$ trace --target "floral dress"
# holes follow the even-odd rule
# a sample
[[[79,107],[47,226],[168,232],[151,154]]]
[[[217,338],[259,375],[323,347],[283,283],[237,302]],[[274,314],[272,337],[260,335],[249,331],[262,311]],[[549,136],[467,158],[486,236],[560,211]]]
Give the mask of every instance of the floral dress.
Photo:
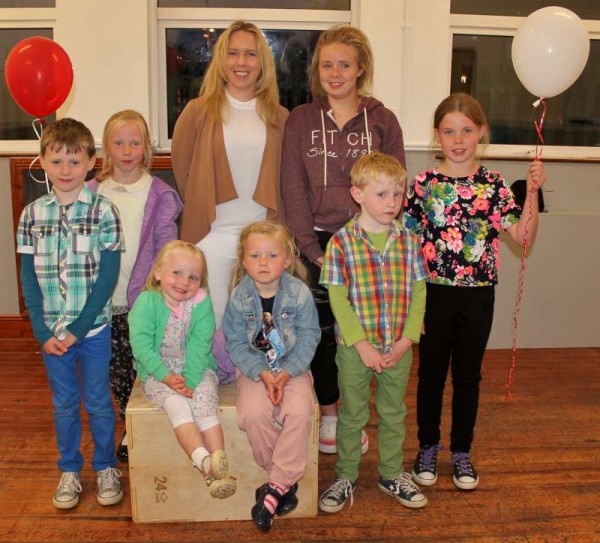
[[[482,165],[472,176],[455,178],[443,175],[435,168],[415,177],[408,189],[403,216],[404,225],[421,236],[421,244],[430,272],[429,283],[458,286],[487,286],[496,284],[499,259],[499,232],[518,222],[521,211],[515,202],[512,193],[499,173],[488,170]]]
[[[167,322],[166,329],[159,353],[166,367],[174,374],[182,374],[186,358],[186,341],[189,329],[192,309],[195,304],[194,299],[182,301],[179,311],[172,312]],[[194,390],[192,398],[187,398],[193,413],[194,417],[204,417],[216,415],[218,409],[217,376],[212,370],[207,369],[202,380]],[[142,385],[142,389],[146,397],[157,407],[162,408],[164,401],[170,396],[179,394],[162,382],[150,375]]]

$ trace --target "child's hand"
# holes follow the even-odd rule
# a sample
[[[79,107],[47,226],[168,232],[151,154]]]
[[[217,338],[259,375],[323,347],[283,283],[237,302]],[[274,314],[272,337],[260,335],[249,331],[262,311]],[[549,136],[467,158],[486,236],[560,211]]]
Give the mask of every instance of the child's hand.
[[[278,405],[283,398],[284,392],[284,388],[287,383],[291,377],[287,371],[284,370],[279,372],[274,376],[274,380],[273,382],[275,391],[275,395],[276,401],[273,401],[274,405]]]
[[[66,337],[62,339],[61,342],[65,348],[65,351],[74,344],[77,340],[77,338],[72,334],[68,331],[67,332]]]
[[[53,336],[49,339],[42,345],[42,349],[46,354],[58,356],[62,356],[67,350],[62,341],[57,338]]]
[[[365,367],[369,368],[378,373],[381,373],[386,367],[384,359],[382,355],[379,351],[369,344],[367,340],[361,340],[354,345]]]
[[[535,190],[541,188],[546,181],[547,176],[543,162],[536,160],[529,164],[528,172],[526,177],[527,187],[528,190]]]
[[[267,394],[271,401],[275,406],[278,399],[279,394],[280,393],[276,392],[275,383],[275,378],[274,374],[270,371],[263,371],[260,375],[261,379],[265,386]]]
[[[385,363],[385,367],[388,368],[392,367],[398,364],[398,363],[409,349],[412,347],[412,340],[403,337],[395,342],[391,352],[383,355],[383,358]]]
[[[191,398],[193,394],[193,390],[186,384],[185,379],[182,375],[172,374],[168,374],[162,381],[174,391],[186,397]]]

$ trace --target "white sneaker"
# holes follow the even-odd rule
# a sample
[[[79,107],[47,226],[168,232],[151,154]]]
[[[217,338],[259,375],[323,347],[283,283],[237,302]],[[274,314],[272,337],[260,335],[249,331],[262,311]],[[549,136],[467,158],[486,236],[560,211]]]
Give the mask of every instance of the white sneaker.
[[[337,452],[336,439],[336,423],[323,423],[320,425],[319,438],[319,451],[326,454],[334,454]],[[361,440],[361,451],[363,455],[368,451],[369,445],[369,440],[365,431],[363,429]]]
[[[97,472],[97,484],[98,488],[97,495],[97,501],[103,506],[116,504],[122,500],[123,494],[120,482],[120,477],[122,474],[119,470],[115,468],[108,467]]]
[[[59,509],[69,509],[78,505],[79,501],[79,493],[81,493],[82,489],[78,472],[63,472],[57,488],[53,496],[53,505]]]

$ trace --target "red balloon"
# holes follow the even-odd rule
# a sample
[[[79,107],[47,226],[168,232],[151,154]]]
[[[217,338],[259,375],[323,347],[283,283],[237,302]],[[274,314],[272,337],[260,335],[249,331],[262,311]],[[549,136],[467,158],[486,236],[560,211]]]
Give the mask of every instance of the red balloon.
[[[54,112],[63,104],[70,92],[73,81],[73,71],[71,62],[69,57],[62,47],[52,40],[37,36],[25,39],[15,45],[6,58],[5,67],[5,77],[8,89],[16,103],[26,112],[36,117],[44,117]]]

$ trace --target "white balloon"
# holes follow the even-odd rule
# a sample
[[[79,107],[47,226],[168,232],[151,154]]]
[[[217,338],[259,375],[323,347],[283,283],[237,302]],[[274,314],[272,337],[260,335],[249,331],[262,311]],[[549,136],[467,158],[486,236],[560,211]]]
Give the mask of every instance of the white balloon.
[[[589,55],[590,43],[588,33],[580,18],[574,13],[566,8],[550,6],[538,10],[529,15],[519,27],[512,43],[512,60],[515,71],[520,81],[531,94],[541,98],[553,97],[565,91],[577,80],[585,66]]]

